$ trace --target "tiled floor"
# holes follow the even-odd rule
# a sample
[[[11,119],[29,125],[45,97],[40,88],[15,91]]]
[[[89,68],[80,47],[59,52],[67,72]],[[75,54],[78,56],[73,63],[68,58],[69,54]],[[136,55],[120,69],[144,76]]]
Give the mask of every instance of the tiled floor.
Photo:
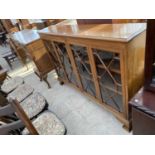
[[[76,134],[74,135],[84,134],[129,134],[127,131],[122,128],[122,124],[110,113],[105,110],[100,105],[89,99],[81,93],[74,89],[69,86],[65,85],[61,86],[57,80],[57,76],[55,72],[53,71],[49,74],[48,79],[52,87],[51,89],[48,89],[46,83],[44,82],[40,82],[38,77],[33,73],[33,64],[29,62],[29,70],[25,69],[27,68],[22,66],[17,60],[13,65],[13,70],[8,73],[12,76],[18,76],[16,75],[24,77],[26,83],[28,83],[33,87],[35,88],[35,91],[38,91],[42,93],[42,94],[47,100],[49,104],[49,109],[54,113],[62,120],[65,125],[67,129],[67,134]],[[0,65],[8,67],[5,61],[1,58],[0,59]]]

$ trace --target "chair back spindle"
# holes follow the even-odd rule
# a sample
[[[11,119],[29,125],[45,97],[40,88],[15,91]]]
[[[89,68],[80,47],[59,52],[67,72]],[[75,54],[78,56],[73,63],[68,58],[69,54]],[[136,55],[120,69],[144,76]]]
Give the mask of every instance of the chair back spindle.
[[[34,135],[38,135],[39,134],[31,122],[31,121],[26,114],[23,109],[20,105],[18,101],[16,100],[12,100],[11,103],[12,106],[16,112],[19,118],[20,118],[27,128],[29,130],[30,134]]]

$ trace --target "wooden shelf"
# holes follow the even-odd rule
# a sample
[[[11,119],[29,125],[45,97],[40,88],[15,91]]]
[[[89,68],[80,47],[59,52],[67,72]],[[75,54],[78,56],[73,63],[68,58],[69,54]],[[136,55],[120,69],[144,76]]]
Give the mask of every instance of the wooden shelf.
[[[119,70],[115,68],[111,68],[108,70],[111,70],[109,71],[117,74],[121,74],[120,70]],[[99,68],[104,69],[105,69],[103,65],[101,64],[96,66]],[[89,61],[85,61],[86,64],[89,65],[90,65]],[[100,76],[97,77],[102,78]],[[78,61],[80,61],[79,59]]]
[[[118,94],[121,94],[122,90],[122,85],[118,85],[117,83],[117,86],[118,90],[115,89],[115,84],[107,78],[104,82],[100,80],[102,79],[99,79],[99,84],[103,86],[104,87],[105,87],[110,90],[116,92],[116,91],[121,92]]]
[[[109,70],[114,73],[121,74],[120,70],[116,68],[112,68],[112,66]],[[105,67],[101,64],[97,65],[98,68],[105,69]]]
[[[118,63],[116,68],[115,67],[116,62],[114,62],[113,65],[110,65],[114,67],[110,67],[110,69],[109,70],[114,73],[121,74],[120,69],[119,70],[120,66],[117,66],[119,65]],[[105,67],[101,64],[97,64],[96,67],[103,69],[105,69]],[[90,65],[89,60],[85,60],[82,62],[88,65]],[[78,59],[77,59],[76,60],[80,62],[82,61]],[[118,56],[115,60],[119,60]],[[107,64],[106,62],[105,64]]]
[[[100,87],[101,90],[102,88],[103,87],[111,91],[112,91],[117,94],[122,95],[122,92],[118,90],[118,91],[111,87],[107,85],[102,86],[101,82],[100,85],[101,89]]]
[[[100,79],[99,81],[100,85],[105,85],[103,87],[111,91],[115,92],[120,95],[122,95],[121,89],[119,89],[118,91],[113,88],[112,86],[113,85],[109,83],[111,82],[106,81],[106,86],[105,84],[101,84]],[[93,82],[93,79],[88,76],[87,73],[82,73],[84,74],[80,74],[82,78],[86,79]],[[121,86],[118,86],[118,89],[120,87],[121,88]],[[91,75],[92,75],[92,74],[91,73]]]
[[[80,74],[82,77],[88,80],[93,82],[93,79],[89,77],[85,72],[84,74]]]
[[[114,59],[115,60],[120,61],[120,57],[119,56],[115,56]]]
[[[117,68],[112,68],[112,67],[108,70],[111,70],[109,71],[117,74],[121,74],[120,70]],[[105,70],[105,67],[101,64],[100,64],[95,67],[97,67]],[[86,61],[84,62],[88,65],[90,65],[89,61]],[[99,75],[98,77],[100,77]]]

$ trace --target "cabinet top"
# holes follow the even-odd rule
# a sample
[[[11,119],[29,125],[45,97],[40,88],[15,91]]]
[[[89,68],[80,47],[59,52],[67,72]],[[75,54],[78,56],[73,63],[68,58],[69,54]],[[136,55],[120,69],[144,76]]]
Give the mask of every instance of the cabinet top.
[[[31,43],[39,39],[40,39],[40,37],[37,30],[31,30],[25,29],[27,30],[24,30],[17,32],[14,33],[9,35],[11,38],[21,44],[26,45]]]
[[[155,97],[154,93],[153,93],[149,91],[144,90],[144,88],[141,88],[137,93],[131,100],[129,103],[130,105],[148,114],[155,116],[155,107],[154,100],[155,102]]]
[[[55,25],[50,26],[39,31],[40,34],[48,34],[58,36],[64,36],[82,38],[97,39],[102,40],[106,40],[123,42],[127,42],[129,41],[142,32],[145,31],[146,27],[146,24],[144,23],[136,23],[118,24],[95,24],[79,25],[76,20],[66,20],[62,22]]]

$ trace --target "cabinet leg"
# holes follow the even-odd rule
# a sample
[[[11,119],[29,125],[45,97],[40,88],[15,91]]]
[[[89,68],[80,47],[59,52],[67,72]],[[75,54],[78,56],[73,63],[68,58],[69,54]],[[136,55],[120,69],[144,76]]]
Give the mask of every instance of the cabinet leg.
[[[130,121],[129,124],[123,124],[123,128],[129,132],[132,130],[132,123]]]
[[[63,81],[59,81],[60,85],[64,85],[64,82]]]

